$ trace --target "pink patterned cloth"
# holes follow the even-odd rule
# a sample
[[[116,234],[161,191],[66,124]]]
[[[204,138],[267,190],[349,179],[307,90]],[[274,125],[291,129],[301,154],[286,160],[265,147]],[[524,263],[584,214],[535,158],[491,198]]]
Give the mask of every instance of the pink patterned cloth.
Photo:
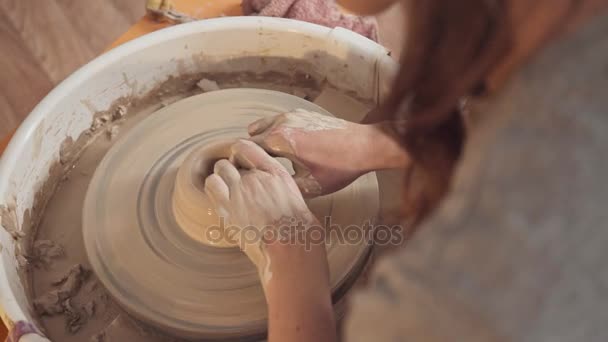
[[[371,40],[378,41],[378,32],[376,19],[372,17],[365,17],[343,14],[335,3],[335,0],[242,0],[242,7],[244,15],[254,15],[289,18],[310,22],[332,28],[337,27],[342,27],[353,31],[365,36]]]

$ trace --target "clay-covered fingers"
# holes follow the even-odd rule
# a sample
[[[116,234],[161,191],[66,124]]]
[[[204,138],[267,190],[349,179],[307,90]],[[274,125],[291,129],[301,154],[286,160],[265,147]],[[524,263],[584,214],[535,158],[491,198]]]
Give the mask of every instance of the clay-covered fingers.
[[[281,126],[288,117],[288,113],[285,113],[271,117],[267,117],[256,121],[249,125],[248,130],[250,136],[250,140],[254,142],[270,154],[275,156],[286,157],[290,156],[293,152],[288,140],[285,136],[285,131]]]
[[[205,179],[204,191],[207,195],[213,202],[216,207],[224,206],[228,205],[229,201],[230,195],[229,187],[221,177],[216,174],[212,174]]]
[[[268,154],[265,150],[252,141],[244,140],[240,140],[231,146],[231,160],[238,166],[248,169],[256,169],[268,172],[269,173],[282,176],[290,176],[286,169],[274,158]]]
[[[250,136],[255,136],[261,134],[273,125],[277,117],[278,116],[273,116],[275,117],[266,117],[258,120],[252,123],[248,126],[248,132]]]
[[[229,161],[225,159],[221,159],[215,163],[214,168],[214,174],[220,177],[225,183],[229,188],[237,184],[240,180],[240,174],[236,167]]]

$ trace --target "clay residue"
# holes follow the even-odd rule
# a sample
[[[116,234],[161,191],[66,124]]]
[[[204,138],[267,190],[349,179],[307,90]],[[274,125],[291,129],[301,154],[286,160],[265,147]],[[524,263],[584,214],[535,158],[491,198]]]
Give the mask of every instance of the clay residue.
[[[64,256],[65,252],[63,246],[53,241],[49,240],[38,240],[35,241],[31,250],[31,253],[28,257],[28,262],[35,267],[49,267],[54,259]]]
[[[15,243],[14,252],[14,256],[18,266],[24,269],[28,264],[25,249],[27,248],[26,237],[27,239],[26,231],[22,230],[24,225],[20,225],[18,219],[15,201],[14,200],[5,206],[0,206],[0,224],[10,235]],[[29,210],[24,217],[29,223]]]
[[[20,230],[16,210],[16,204],[10,203],[5,206],[0,206],[0,225],[12,236],[13,240],[18,241],[25,237],[25,233]]]
[[[102,323],[115,317],[115,311],[107,293],[99,284],[95,278],[85,266],[76,263],[63,276],[51,284],[52,289],[35,299],[34,306],[36,314],[54,321],[63,326],[61,330],[65,331],[62,341],[68,340],[66,334],[75,335],[76,340],[82,340],[77,335],[90,320],[99,319]]]
[[[212,91],[221,90],[220,89],[219,85],[215,81],[204,78],[197,83],[197,86],[204,92],[208,92]]]
[[[324,81],[318,79],[307,73],[297,71],[290,75],[271,71],[263,73],[246,72],[234,73],[229,72],[213,73],[201,73],[197,75],[204,79],[211,80],[217,84],[220,89],[241,88],[255,88],[279,91],[297,96],[309,100],[316,98],[320,93]]]
[[[106,133],[109,140],[114,140],[117,136],[119,132],[119,127],[118,125],[115,125],[111,126],[106,129]]]
[[[84,281],[88,278],[90,271],[86,269],[81,265],[77,264],[70,269],[66,275],[65,275],[57,281],[53,283],[54,289],[35,299],[34,302],[34,307],[37,313],[41,315],[54,315],[62,313],[66,311],[65,305],[80,289]]]

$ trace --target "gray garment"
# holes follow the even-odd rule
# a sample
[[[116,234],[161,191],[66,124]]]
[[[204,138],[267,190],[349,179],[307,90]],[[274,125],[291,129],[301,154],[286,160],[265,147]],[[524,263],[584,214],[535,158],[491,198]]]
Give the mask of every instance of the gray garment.
[[[458,169],[452,191],[435,214],[425,223],[407,246],[379,261],[372,275],[369,288],[353,297],[352,310],[346,321],[345,338],[350,341],[608,341],[608,16],[603,15],[574,33],[552,44],[529,62],[489,104],[467,143],[465,155]]]

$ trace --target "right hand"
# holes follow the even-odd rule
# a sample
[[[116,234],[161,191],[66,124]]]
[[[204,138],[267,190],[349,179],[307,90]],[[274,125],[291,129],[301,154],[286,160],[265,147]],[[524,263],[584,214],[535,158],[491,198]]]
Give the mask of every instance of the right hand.
[[[284,226],[289,227],[298,223],[305,228],[314,225],[319,226],[319,223],[307,206],[292,177],[278,161],[267,154],[261,147],[250,141],[240,140],[231,146],[230,160],[222,159],[215,163],[213,173],[205,179],[205,192],[211,200],[219,216],[225,219],[226,238],[233,240],[258,268],[264,285],[268,279],[271,263],[276,264],[276,260],[271,262],[271,254],[268,247],[278,241],[277,246],[271,248],[277,249],[285,243],[276,240],[282,236],[276,234],[270,241],[266,235]],[[285,248],[289,249],[291,245],[285,244]]]
[[[305,197],[312,197],[332,193],[346,186],[363,174],[367,172],[362,159],[362,146],[369,143],[365,126],[329,116],[303,110],[296,111],[258,120],[249,125],[248,129],[252,140],[261,146],[270,154],[289,159],[293,162],[296,173],[294,177],[297,184]]]
[[[236,240],[243,251],[257,267],[268,306],[269,320],[269,341],[335,341],[336,330],[331,298],[330,276],[324,236],[325,230],[310,211],[294,181],[285,168],[255,143],[247,140],[238,140],[231,148],[230,160],[219,160],[214,166],[214,173],[205,179],[205,191],[212,201],[219,216],[224,217],[228,225],[226,233],[230,239]],[[286,236],[280,234],[270,237],[265,234],[285,225],[299,230],[288,230]],[[248,233],[258,231],[257,237]],[[313,230],[322,234],[314,234]]]

